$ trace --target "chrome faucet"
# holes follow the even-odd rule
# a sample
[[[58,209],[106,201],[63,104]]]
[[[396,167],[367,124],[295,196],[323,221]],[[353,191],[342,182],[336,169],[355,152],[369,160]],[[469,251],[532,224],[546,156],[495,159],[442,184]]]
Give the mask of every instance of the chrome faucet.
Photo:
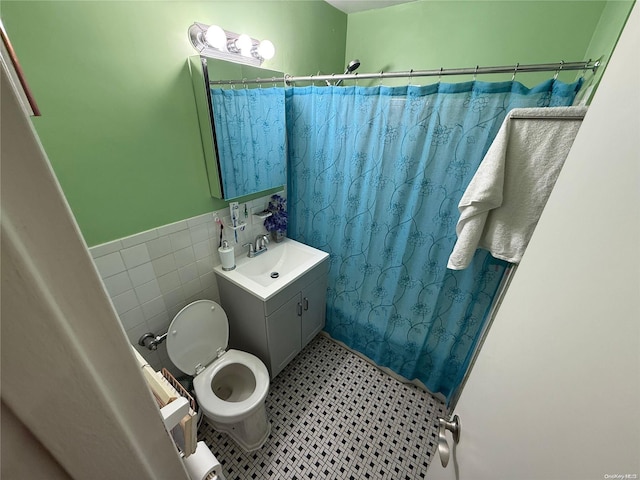
[[[261,234],[256,237],[254,244],[250,243],[245,244],[242,246],[248,246],[249,250],[247,255],[250,259],[258,255],[267,251],[267,247],[266,246],[269,242],[268,236],[264,234]]]

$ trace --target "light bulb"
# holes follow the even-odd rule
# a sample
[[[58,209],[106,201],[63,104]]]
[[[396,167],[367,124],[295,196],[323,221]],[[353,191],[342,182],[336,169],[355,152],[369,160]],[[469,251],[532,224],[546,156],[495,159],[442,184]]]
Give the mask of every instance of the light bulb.
[[[220,27],[216,25],[212,25],[206,30],[205,37],[206,41],[208,45],[219,50],[224,50],[226,46],[227,40],[226,34],[224,30]]]
[[[272,42],[268,40],[263,40],[259,45],[257,49],[258,54],[262,59],[268,60],[274,57],[275,53],[275,48]]]
[[[245,34],[241,34],[237,39],[235,43],[236,47],[239,49],[241,54],[245,56],[251,56],[252,41],[250,37]]]

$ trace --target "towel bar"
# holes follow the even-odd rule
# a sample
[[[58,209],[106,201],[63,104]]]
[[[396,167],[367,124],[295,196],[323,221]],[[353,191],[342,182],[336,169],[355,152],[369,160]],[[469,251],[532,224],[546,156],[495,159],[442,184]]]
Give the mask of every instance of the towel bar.
[[[548,117],[526,116],[521,116],[513,115],[508,118],[512,119],[521,120],[519,119],[531,120],[575,120],[582,120],[585,118],[582,116],[566,116]]]

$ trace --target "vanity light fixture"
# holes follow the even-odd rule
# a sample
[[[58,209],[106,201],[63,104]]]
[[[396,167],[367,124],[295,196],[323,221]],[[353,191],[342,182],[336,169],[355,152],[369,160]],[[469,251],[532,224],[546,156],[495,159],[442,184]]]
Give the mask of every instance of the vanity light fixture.
[[[233,62],[256,66],[260,66],[264,60],[270,60],[275,54],[275,46],[268,40],[259,41],[245,34],[239,34],[225,30],[216,25],[209,25],[196,22],[189,27],[188,34],[190,42],[200,55],[212,58],[216,58]]]

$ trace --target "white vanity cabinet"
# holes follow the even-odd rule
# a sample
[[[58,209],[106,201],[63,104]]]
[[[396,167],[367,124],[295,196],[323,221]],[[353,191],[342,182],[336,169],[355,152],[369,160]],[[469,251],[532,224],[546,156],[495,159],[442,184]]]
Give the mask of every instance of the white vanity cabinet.
[[[261,298],[233,283],[223,276],[217,275],[221,303],[229,319],[229,347],[249,352],[257,356],[264,362],[273,378],[321,331],[325,324],[326,314],[326,299],[328,260],[326,259],[297,278],[265,301]]]

